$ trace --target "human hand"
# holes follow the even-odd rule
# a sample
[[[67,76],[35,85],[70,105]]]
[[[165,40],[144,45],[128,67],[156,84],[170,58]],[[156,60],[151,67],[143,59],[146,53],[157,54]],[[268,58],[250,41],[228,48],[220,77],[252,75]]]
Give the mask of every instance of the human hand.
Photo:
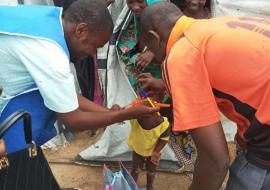
[[[160,161],[161,155],[161,153],[157,152],[154,151],[151,156],[151,162],[156,165],[158,165]]]
[[[159,100],[161,99],[162,101],[165,91],[166,91],[165,86],[165,84],[163,80],[154,78],[150,73],[141,73],[143,74],[139,74],[136,80],[136,84],[140,83],[142,86],[142,87],[147,93],[149,97],[156,97],[153,99]]]
[[[139,119],[148,117],[152,117],[154,113],[155,115],[157,111],[158,112],[160,108],[156,107],[151,107],[144,105],[139,105],[131,106],[133,105],[129,105],[123,108],[127,111],[129,118],[127,119]]]
[[[112,107],[108,110],[111,111],[118,111],[122,109],[118,104],[116,104],[112,105]]]
[[[143,52],[138,56],[136,60],[137,62],[137,68],[138,70],[142,70],[150,64],[154,58],[154,54],[150,51],[147,51]]]

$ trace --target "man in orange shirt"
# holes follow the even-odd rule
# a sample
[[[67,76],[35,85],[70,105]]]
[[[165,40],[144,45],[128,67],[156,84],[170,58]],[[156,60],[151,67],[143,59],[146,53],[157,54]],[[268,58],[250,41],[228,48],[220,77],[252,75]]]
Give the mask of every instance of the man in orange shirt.
[[[141,16],[141,25],[142,37],[147,46],[159,61],[165,60],[163,64],[163,79],[168,92],[171,96],[173,101],[174,123],[174,131],[190,130],[198,151],[198,156],[195,167],[193,183],[189,189],[194,190],[216,190],[220,188],[229,166],[228,149],[220,121],[219,110],[238,125],[237,141],[241,146],[241,150],[234,161],[230,169],[230,176],[227,186],[227,190],[242,190],[269,189],[270,185],[270,113],[268,113],[270,102],[270,21],[261,18],[249,17],[224,17],[207,20],[196,20],[183,16],[182,12],[171,3],[158,3],[145,9]],[[164,87],[160,82],[159,91]]]

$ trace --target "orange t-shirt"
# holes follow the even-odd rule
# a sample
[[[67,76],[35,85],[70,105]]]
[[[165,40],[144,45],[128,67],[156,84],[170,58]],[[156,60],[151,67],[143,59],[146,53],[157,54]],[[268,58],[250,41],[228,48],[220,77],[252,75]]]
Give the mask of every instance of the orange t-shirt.
[[[220,120],[218,109],[223,112],[225,116],[237,123],[239,135],[251,145],[249,149],[255,149],[256,154],[264,160],[270,160],[270,21],[261,18],[249,17],[234,17],[230,16],[204,20],[197,20],[188,27],[183,30],[179,30],[182,26],[181,18],[176,24],[171,33],[167,46],[167,59],[164,63],[163,68],[164,79],[166,83],[173,100],[174,124],[174,131],[180,131],[187,130],[206,126],[214,123]],[[263,155],[265,151],[269,154]]]

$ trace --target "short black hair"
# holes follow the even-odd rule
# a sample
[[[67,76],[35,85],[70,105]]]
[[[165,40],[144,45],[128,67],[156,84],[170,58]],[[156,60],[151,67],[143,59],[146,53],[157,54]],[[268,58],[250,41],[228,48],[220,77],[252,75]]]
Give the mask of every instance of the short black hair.
[[[78,0],[63,0],[61,3],[62,9],[63,7],[63,12],[65,12],[70,6],[70,5],[76,1]]]
[[[159,2],[152,5],[146,7],[140,16],[140,28],[141,32],[146,32],[150,30],[156,30],[154,31],[163,30],[163,27],[173,27],[175,23],[175,19],[177,19],[181,16],[183,15],[183,14],[180,9],[173,4],[174,3],[166,2]]]
[[[70,22],[78,24],[83,22],[88,24],[92,32],[96,32],[95,33],[103,31],[107,32],[108,31],[112,32],[113,28],[113,21],[104,1],[100,0],[68,0],[64,6],[64,19]]]

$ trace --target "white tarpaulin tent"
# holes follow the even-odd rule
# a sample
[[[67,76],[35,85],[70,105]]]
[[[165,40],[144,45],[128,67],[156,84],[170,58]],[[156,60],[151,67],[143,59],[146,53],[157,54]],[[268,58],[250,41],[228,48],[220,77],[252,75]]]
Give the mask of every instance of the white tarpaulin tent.
[[[270,18],[270,0],[213,0],[212,3],[212,13],[214,17],[222,16],[227,15],[236,15],[255,16],[269,18]]]

